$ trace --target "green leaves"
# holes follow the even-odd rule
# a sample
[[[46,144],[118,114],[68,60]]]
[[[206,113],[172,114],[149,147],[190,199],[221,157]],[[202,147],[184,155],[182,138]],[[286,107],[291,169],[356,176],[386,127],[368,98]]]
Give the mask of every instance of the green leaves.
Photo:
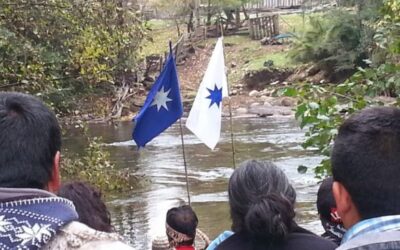
[[[98,187],[102,190],[108,192],[118,192],[130,190],[136,185],[138,185],[138,180],[128,172],[117,169],[115,167],[110,161],[110,155],[102,146],[103,143],[101,138],[96,137],[92,138],[88,137],[87,128],[86,124],[81,124],[82,134],[83,138],[85,138],[88,145],[82,155],[76,155],[67,157],[63,159],[63,165],[61,169],[63,177],[67,179],[82,180]]]
[[[53,93],[60,90],[69,89],[70,93],[61,95],[65,97],[71,93],[77,95],[81,94],[83,90],[87,90],[102,84],[121,84],[121,74],[133,74],[138,61],[138,54],[147,29],[137,16],[134,9],[129,6],[122,8],[123,0],[110,0],[106,1],[94,0],[81,1],[77,0],[54,0],[50,1],[36,0],[18,0],[12,1],[0,0],[0,86],[12,85],[11,90],[24,91],[40,95],[60,113],[67,111],[64,99],[61,103],[62,98],[53,98]],[[74,104],[72,99],[70,105]]]
[[[296,109],[295,116],[300,123],[300,127],[306,129],[306,140],[302,143],[302,147],[306,149],[309,148],[317,150],[320,154],[326,157],[314,170],[316,177],[322,177],[330,172],[330,163],[329,158],[333,142],[338,133],[338,129],[346,117],[356,111],[372,105],[380,105],[381,103],[369,98],[369,93],[378,93],[375,88],[380,88],[375,84],[369,84],[365,79],[365,73],[372,69],[367,69],[363,72],[360,72],[343,84],[337,85],[332,85],[318,86],[310,84],[300,84],[295,87],[290,87],[283,90],[283,94],[293,96],[299,98],[299,104]],[[304,174],[307,170],[307,166],[299,166],[298,171]]]

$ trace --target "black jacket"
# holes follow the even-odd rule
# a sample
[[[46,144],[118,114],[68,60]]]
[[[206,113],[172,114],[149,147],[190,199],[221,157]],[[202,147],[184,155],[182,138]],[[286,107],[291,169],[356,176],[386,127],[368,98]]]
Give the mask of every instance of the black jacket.
[[[270,246],[269,242],[267,240],[261,241],[256,241],[250,236],[243,233],[236,233],[221,243],[215,250],[332,250],[338,247],[334,243],[328,240],[322,238],[300,227],[296,226],[288,236],[284,242]]]

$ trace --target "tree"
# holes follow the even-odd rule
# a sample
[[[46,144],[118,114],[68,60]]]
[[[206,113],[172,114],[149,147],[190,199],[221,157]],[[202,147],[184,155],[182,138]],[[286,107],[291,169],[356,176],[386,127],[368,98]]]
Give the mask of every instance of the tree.
[[[329,158],[333,141],[337,135],[339,127],[348,116],[353,113],[364,108],[371,106],[383,105],[400,106],[400,65],[399,61],[400,51],[400,8],[398,0],[385,0],[377,18],[374,22],[370,23],[371,27],[375,29],[374,46],[370,47],[369,59],[365,61],[369,66],[365,68],[359,67],[357,72],[343,83],[338,85],[326,85],[300,84],[294,87],[286,88],[283,92],[284,95],[297,97],[299,101],[296,111],[296,117],[299,121],[301,127],[306,129],[306,139],[303,144],[303,148],[312,148],[325,157],[314,170],[316,175],[320,177],[331,173],[331,167]],[[382,95],[392,97],[391,102],[383,103],[378,97]],[[374,56],[377,52],[382,56],[381,60],[374,61]],[[299,166],[298,170],[301,172],[307,171],[307,166]]]
[[[138,51],[146,33],[145,27],[136,15],[135,9],[127,5],[121,0],[85,0],[33,0],[29,1],[17,0],[11,2],[7,0],[0,0],[0,53],[1,57],[0,68],[0,88],[22,90],[41,95],[46,100],[61,112],[68,112],[68,105],[74,103],[73,96],[80,93],[84,90],[92,89],[100,84],[107,84],[111,86],[122,86],[126,75],[133,74],[138,58]]]

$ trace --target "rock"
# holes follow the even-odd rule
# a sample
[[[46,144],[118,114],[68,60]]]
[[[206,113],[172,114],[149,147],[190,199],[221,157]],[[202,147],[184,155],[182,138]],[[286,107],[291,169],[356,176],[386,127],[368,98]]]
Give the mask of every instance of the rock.
[[[247,113],[247,109],[242,107],[237,109],[236,108],[236,113],[239,114],[246,114]]]
[[[277,98],[272,97],[268,95],[264,95],[259,98],[262,100],[262,101],[271,103]]]
[[[260,95],[259,91],[255,90],[252,90],[249,94],[250,97],[256,97]]]
[[[319,67],[315,65],[310,66],[307,70],[306,68],[306,72],[307,76],[312,76],[316,74],[320,71]]]
[[[258,106],[249,108],[248,113],[251,114],[255,114],[261,117],[274,116],[272,115],[282,116],[286,116],[294,114],[290,107],[274,106],[269,106],[263,105],[265,106]]]
[[[271,107],[273,105],[267,101],[265,101],[263,105],[263,106],[267,107]]]
[[[230,94],[231,95],[235,96],[236,95],[238,94],[238,91],[235,89],[231,91]]]
[[[232,67],[230,68],[236,68],[237,65],[236,62],[232,62],[230,66]]]
[[[281,81],[275,81],[269,84],[272,86],[277,84]]]
[[[292,107],[296,105],[296,103],[295,99],[287,97],[284,97],[280,102],[282,106],[288,107]]]
[[[250,104],[250,107],[262,106],[260,105],[262,104],[255,102],[257,103],[254,103]]]
[[[279,113],[280,115],[285,116],[289,116],[293,114],[293,111],[291,110],[280,110]]]

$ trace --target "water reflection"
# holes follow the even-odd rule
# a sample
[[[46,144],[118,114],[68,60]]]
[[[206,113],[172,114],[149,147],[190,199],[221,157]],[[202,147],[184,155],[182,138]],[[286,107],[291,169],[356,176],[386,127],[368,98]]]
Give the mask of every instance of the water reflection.
[[[106,149],[111,153],[111,159],[119,168],[127,168],[139,175],[143,175],[150,180],[149,184],[143,188],[130,193],[121,194],[108,202],[113,216],[113,222],[117,231],[125,236],[139,249],[150,249],[152,237],[166,233],[164,224],[166,211],[171,207],[183,204],[187,198],[180,135],[178,127],[173,126],[150,143],[145,150],[138,151],[131,139],[131,123],[120,123],[118,127],[103,124],[91,126],[89,132],[94,136],[101,136],[108,145]],[[315,205],[317,185],[317,181],[311,173],[301,175],[297,172],[297,168],[300,164],[310,166],[315,165],[322,159],[313,152],[303,150],[300,145],[304,138],[304,132],[299,129],[297,124],[293,119],[285,118],[249,119],[234,119],[235,143],[238,162],[248,159],[256,159],[271,160],[284,170],[295,187],[297,192],[297,219],[299,223],[314,231],[320,231]],[[227,203],[227,182],[233,170],[229,126],[228,122],[224,122],[221,141],[217,146],[216,150],[211,151],[186,130],[185,139],[191,195],[193,206],[200,220],[200,228],[212,238],[222,231],[230,227],[229,211]],[[83,149],[78,132],[72,129],[65,140],[66,147],[71,151],[79,151]]]

